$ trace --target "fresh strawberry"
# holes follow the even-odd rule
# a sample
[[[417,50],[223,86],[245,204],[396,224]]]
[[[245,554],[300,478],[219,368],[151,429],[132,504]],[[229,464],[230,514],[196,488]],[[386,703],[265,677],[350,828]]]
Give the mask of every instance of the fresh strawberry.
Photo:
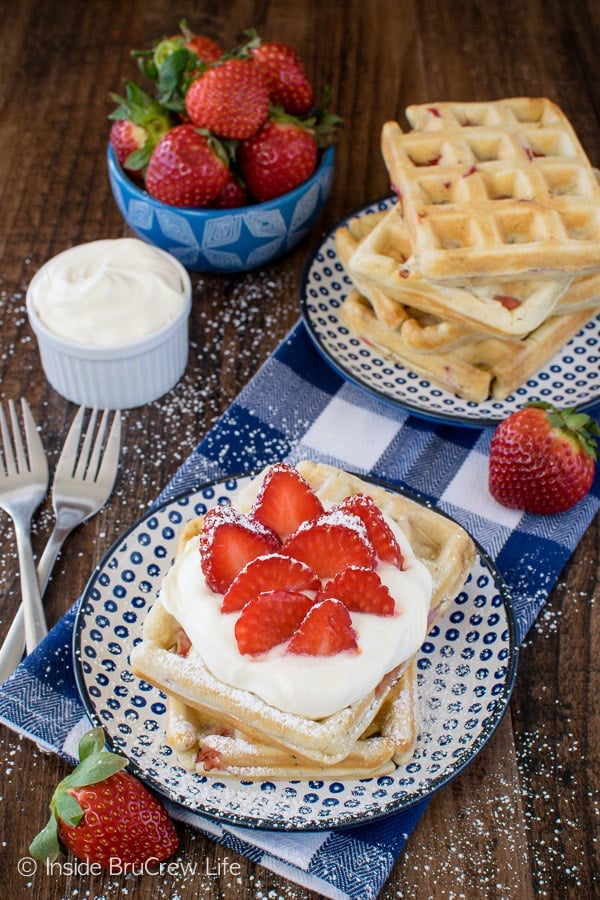
[[[316,167],[318,155],[317,141],[312,129],[289,117],[281,117],[271,118],[252,136],[242,142],[238,149],[238,157],[242,173],[252,195],[260,202],[277,197],[290,191],[307,180],[313,173]]]
[[[382,513],[371,497],[365,494],[356,494],[346,498],[339,504],[339,508],[360,517],[367,531],[367,535],[377,554],[380,559],[402,568],[404,562],[402,552],[393,531],[385,520]]]
[[[318,591],[321,585],[319,580],[310,567],[300,561],[279,553],[275,553],[257,557],[248,563],[234,579],[224,595],[221,608],[224,613],[240,610],[247,602],[263,592],[278,589],[297,591]]]
[[[251,197],[242,179],[230,168],[227,181],[224,188],[220,192],[207,206],[212,209],[229,209],[242,207],[251,203]]]
[[[259,523],[251,521],[238,511],[228,506],[216,506],[206,512],[200,537],[201,567],[208,585],[215,592],[224,594],[235,578],[248,563],[257,557],[277,552],[280,548],[280,542],[275,535]]]
[[[139,86],[132,82],[127,82],[125,96],[113,93],[110,98],[118,104],[109,117],[112,122],[109,139],[119,163],[132,174],[140,175],[146,167],[154,149],[162,136],[168,132],[172,124],[169,114],[159,103],[144,92]]]
[[[182,54],[181,59],[186,60],[188,69],[192,67],[196,72],[201,68],[201,64],[210,64],[220,59],[223,54],[222,49],[211,39],[188,31],[187,36],[182,34],[176,35],[160,40],[153,48],[151,59],[154,69],[147,61],[143,71],[149,77],[154,76],[153,81],[159,76],[160,71],[165,65],[172,61],[172,57],[183,49],[192,54],[196,57],[191,60]],[[138,57],[142,57],[143,53],[139,53]]]
[[[147,168],[145,181],[147,192],[160,201],[176,207],[204,207],[214,199],[224,187],[228,179],[228,164],[217,142],[190,124],[182,124],[174,127],[161,138],[154,150]]]
[[[188,26],[186,20],[181,20],[179,24],[181,35],[175,36],[174,40],[181,40],[186,48],[196,54],[200,61],[206,63],[213,63],[220,59],[223,54],[223,51],[219,44],[207,36],[194,33]]]
[[[130,773],[123,771],[127,759],[104,749],[104,734],[99,726],[86,733],[79,743],[79,765],[58,785],[50,803],[51,817],[43,831],[35,838],[30,847],[31,855],[40,860],[54,860],[63,849],[70,850],[77,858],[109,868],[118,862],[122,865],[140,866],[150,861],[157,862],[170,856],[178,847],[178,839],[174,826],[160,802]]]
[[[180,113],[184,111],[184,98],[190,84],[206,66],[219,60],[223,54],[221,47],[213,40],[203,35],[197,35],[189,29],[186,23],[184,19],[180,23],[180,33],[158,40],[150,50],[134,50],[132,55],[136,58],[140,69],[144,76],[156,84],[158,98],[161,104],[173,112]]]
[[[253,58],[258,64],[269,86],[270,99],[273,104],[282,106],[286,111],[294,115],[298,115],[306,113],[311,109],[314,99],[313,87],[305,71],[303,63],[298,53],[289,45],[279,41],[262,42],[251,50]]]
[[[258,67],[250,59],[228,58],[223,62],[210,66],[195,79],[188,88],[185,100],[185,107],[191,121],[197,126],[208,129],[220,137],[240,140],[248,138],[255,133],[267,119],[269,107],[268,87]]]
[[[294,467],[285,463],[278,463],[271,468],[265,477],[249,515],[276,533],[282,541],[297,529],[302,522],[313,520],[322,514],[324,510],[321,502],[310,486]]]
[[[559,513],[572,507],[589,492],[594,478],[595,462],[597,456],[595,436],[600,435],[600,425],[589,416],[574,409],[559,410],[544,402],[537,402],[515,412],[497,426],[491,442],[489,462],[489,488],[493,497],[504,506],[541,514]]]
[[[381,581],[378,574],[374,569],[355,566],[349,566],[336,574],[317,595],[317,601],[329,598],[335,598],[343,602],[347,609],[353,612],[368,613],[381,616],[392,616],[395,611],[395,602],[388,588]]]
[[[299,591],[272,590],[258,595],[244,606],[235,624],[234,631],[239,651],[243,654],[254,655],[266,652],[275,646],[289,639],[299,626],[313,604],[313,600]]]
[[[140,175],[143,167],[139,166],[134,167],[127,161],[131,156],[144,148],[148,135],[146,130],[129,119],[121,119],[113,122],[110,129],[109,138],[119,164],[133,175]]]
[[[316,656],[330,656],[348,650],[357,650],[357,637],[352,625],[350,614],[344,604],[335,599],[326,599],[312,606],[299,627],[292,636],[288,645],[287,652],[294,654]]]
[[[309,565],[319,578],[329,578],[345,567],[352,565],[374,567],[376,560],[375,552],[367,537],[365,528],[358,517],[339,511],[324,514],[314,521],[304,523],[283,543],[282,552]]]

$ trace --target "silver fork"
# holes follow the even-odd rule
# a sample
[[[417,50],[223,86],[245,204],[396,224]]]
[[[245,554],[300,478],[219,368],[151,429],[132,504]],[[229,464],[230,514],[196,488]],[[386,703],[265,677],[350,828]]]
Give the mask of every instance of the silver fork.
[[[36,646],[47,633],[47,629],[30,536],[32,516],[43,500],[48,490],[49,470],[42,442],[27,402],[21,397],[21,406],[25,436],[25,447],[14,402],[9,399],[8,406],[10,429],[3,409],[0,404],[0,432],[2,443],[0,454],[0,505],[13,520],[19,560],[22,604],[23,631],[28,649]]]
[[[116,411],[107,436],[109,412],[105,410],[98,425],[98,414],[95,409],[90,412],[88,424],[84,431],[85,408],[81,407],[71,425],[56,468],[52,491],[55,525],[38,564],[37,575],[42,597],[55,562],[65,539],[73,529],[97,512],[105,504],[113,489],[118,469],[121,423],[120,413]],[[21,660],[25,648],[24,607],[20,605],[0,650],[0,683],[10,674]]]

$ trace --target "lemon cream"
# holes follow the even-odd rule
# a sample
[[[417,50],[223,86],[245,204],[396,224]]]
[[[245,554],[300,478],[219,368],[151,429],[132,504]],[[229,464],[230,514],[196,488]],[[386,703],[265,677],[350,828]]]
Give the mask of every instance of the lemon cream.
[[[77,344],[98,347],[114,347],[138,341],[164,328],[179,316],[187,301],[188,288],[182,275],[181,268],[168,254],[135,238],[120,238],[99,240],[75,246],[48,260],[36,274],[29,287],[30,301],[41,323],[53,334],[67,341]]]
[[[406,537],[394,521],[386,519],[400,545],[405,560],[402,570],[392,564],[379,562],[376,571],[395,599],[395,613],[393,617],[351,612],[352,623],[358,638],[358,652],[345,652],[325,657],[300,656],[286,653],[287,643],[281,644],[259,657],[243,656],[238,650],[234,630],[239,613],[221,613],[222,596],[207,587],[201,568],[198,542],[190,539],[168,573],[161,588],[161,602],[185,630],[191,642],[193,654],[198,654],[211,672],[223,683],[251,692],[280,710],[314,719],[325,717],[361,699],[378,684],[385,675],[417,652],[425,637],[432,586],[430,571],[416,557]]]

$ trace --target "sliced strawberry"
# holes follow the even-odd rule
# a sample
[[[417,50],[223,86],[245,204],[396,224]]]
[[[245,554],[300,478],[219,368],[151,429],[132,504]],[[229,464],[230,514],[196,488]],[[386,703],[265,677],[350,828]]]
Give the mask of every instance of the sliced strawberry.
[[[343,603],[336,599],[326,599],[313,605],[299,627],[292,636],[286,652],[299,655],[322,656],[331,656],[347,650],[355,650],[357,646],[356,634],[353,628],[350,615]]]
[[[385,520],[382,513],[371,497],[365,494],[356,494],[346,498],[339,504],[339,508],[358,516],[365,525],[368,537],[380,559],[402,568],[404,561],[401,549],[392,530]]]
[[[322,584],[309,566],[300,561],[278,553],[256,558],[247,564],[235,578],[225,594],[222,604],[222,612],[226,613],[240,610],[247,602],[263,592],[278,589],[297,591],[311,590],[317,592]]]
[[[200,538],[201,567],[209,587],[217,593],[225,593],[233,580],[249,561],[257,557],[275,552],[280,548],[280,543],[276,535],[257,522],[252,522],[240,512],[228,506],[217,506],[210,509],[205,516]]]
[[[295,531],[304,521],[315,519],[323,513],[323,505],[310,486],[294,467],[285,463],[280,463],[273,466],[265,477],[250,513],[250,517],[260,522],[277,534],[282,541]]]
[[[324,513],[317,520],[303,524],[283,543],[282,552],[308,564],[320,578],[329,578],[345,567],[352,565],[374,567],[376,560],[375,551],[368,539],[365,527],[360,519],[341,510]]]
[[[262,593],[250,600],[243,608],[235,625],[234,631],[240,653],[254,655],[266,652],[275,646],[289,639],[304,619],[313,604],[313,600],[302,593],[295,591],[274,590]]]
[[[395,611],[395,601],[388,588],[381,581],[375,569],[354,566],[350,566],[337,573],[317,595],[317,601],[329,598],[335,598],[343,602],[347,609],[354,612],[367,613],[383,616],[392,616]]]

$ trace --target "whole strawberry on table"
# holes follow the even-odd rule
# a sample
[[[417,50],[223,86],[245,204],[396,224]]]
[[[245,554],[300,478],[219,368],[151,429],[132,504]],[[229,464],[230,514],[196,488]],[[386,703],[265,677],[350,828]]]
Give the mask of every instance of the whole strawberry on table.
[[[596,438],[600,435],[600,425],[586,413],[571,408],[559,409],[544,401],[533,402],[513,413],[496,428],[491,442],[489,464],[489,489],[493,497],[504,506],[539,514],[552,514],[566,511],[582,500],[589,492],[593,484],[597,454]]]
[[[109,118],[113,120],[109,138],[119,164],[157,200],[176,207],[233,208],[273,199],[294,189],[310,178],[318,166],[320,150],[332,141],[341,122],[338,116],[315,106],[315,91],[297,51],[281,41],[262,41],[254,30],[247,30],[245,41],[228,53],[207,36],[194,34],[182,20],[179,33],[157,41],[149,51],[133,51],[142,74],[152,84],[152,92],[131,81],[126,82],[124,95],[111,94],[117,105]]]
[[[79,765],[58,784],[50,803],[50,819],[45,827],[32,842],[29,849],[35,859],[52,861],[64,850],[70,851],[78,858],[110,869],[118,866],[122,872],[126,867],[141,866],[150,861],[160,862],[174,853],[178,845],[178,838],[173,823],[159,800],[136,778],[124,769],[128,761],[120,755],[104,749],[104,734],[102,728],[96,727],[84,734],[79,745]]]

